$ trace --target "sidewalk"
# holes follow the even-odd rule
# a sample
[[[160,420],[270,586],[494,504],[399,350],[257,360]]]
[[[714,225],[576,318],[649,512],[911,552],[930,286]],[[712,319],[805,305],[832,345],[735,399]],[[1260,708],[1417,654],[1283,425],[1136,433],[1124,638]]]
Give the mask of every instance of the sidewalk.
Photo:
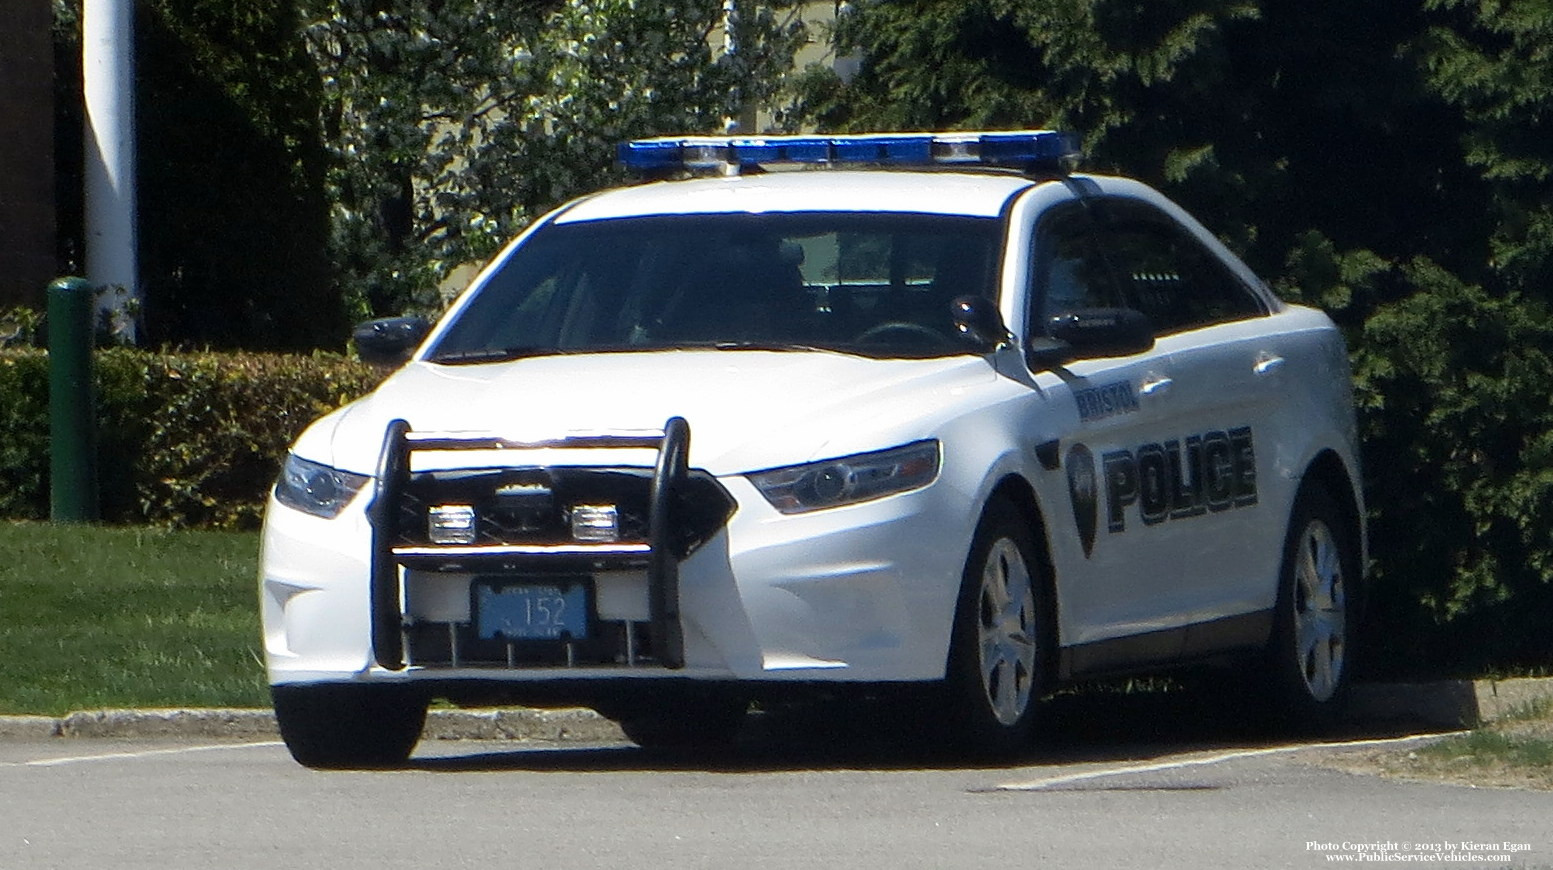
[[[1447,730],[1470,727],[1495,720],[1540,698],[1553,699],[1553,678],[1521,678],[1505,680],[1443,681],[1424,683],[1363,684],[1355,687],[1349,711],[1351,721],[1371,723],[1404,723],[1418,728]],[[55,738],[142,738],[263,739],[279,737],[272,712],[267,709],[156,709],[84,711],[58,718],[41,716],[0,716],[0,740],[35,740]],[[617,742],[625,739],[615,723],[588,709],[558,709],[505,708],[464,710],[435,708],[428,715],[425,739],[502,739],[556,742]]]

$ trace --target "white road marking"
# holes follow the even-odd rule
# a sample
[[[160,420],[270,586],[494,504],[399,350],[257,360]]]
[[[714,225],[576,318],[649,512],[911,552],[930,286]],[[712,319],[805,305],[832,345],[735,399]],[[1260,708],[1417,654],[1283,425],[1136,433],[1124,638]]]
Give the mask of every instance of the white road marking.
[[[1421,734],[1392,738],[1371,739],[1341,742],[1320,742],[1225,752],[1207,756],[1086,771],[1044,778],[1027,782],[1001,784],[992,788],[996,791],[1035,791],[1111,777],[1175,770],[1212,765],[1245,758],[1292,753],[1312,749],[1341,749],[1404,744],[1466,734],[1471,732],[1457,732]]]
[[[130,760],[151,757],[225,750],[283,746],[282,740],[260,742],[211,744],[129,752],[105,753],[101,754],[73,756],[36,760],[25,762],[22,766],[37,767],[51,767],[94,762],[120,760]]]

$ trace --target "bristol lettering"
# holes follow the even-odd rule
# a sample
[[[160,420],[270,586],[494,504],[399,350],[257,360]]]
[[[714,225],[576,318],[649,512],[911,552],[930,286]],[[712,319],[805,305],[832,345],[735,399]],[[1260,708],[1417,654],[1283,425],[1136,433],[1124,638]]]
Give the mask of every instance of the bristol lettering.
[[[1121,381],[1092,388],[1078,390],[1073,394],[1082,422],[1089,422],[1102,419],[1116,415],[1136,412],[1139,407],[1138,395],[1129,381]]]
[[[1253,439],[1251,427],[1240,427],[1224,431],[1215,431],[1104,453],[1101,462],[1106,495],[1108,531],[1125,532],[1127,509],[1136,505],[1143,524],[1150,525],[1256,504],[1257,482]]]

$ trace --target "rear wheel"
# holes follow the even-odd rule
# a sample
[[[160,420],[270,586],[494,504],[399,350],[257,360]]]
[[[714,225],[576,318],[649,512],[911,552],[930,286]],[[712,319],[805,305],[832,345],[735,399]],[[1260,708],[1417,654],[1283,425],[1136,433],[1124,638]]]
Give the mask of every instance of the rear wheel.
[[[1279,705],[1298,722],[1320,726],[1331,725],[1339,715],[1347,695],[1354,633],[1356,628],[1352,604],[1359,572],[1359,556],[1352,532],[1331,494],[1317,484],[1306,484],[1296,501],[1285,545],[1271,650],[1270,670]]]
[[[1043,672],[1048,644],[1044,589],[1027,522],[1011,504],[999,500],[990,505],[977,531],[964,573],[953,636],[947,683],[954,736],[961,748],[978,753],[1008,755],[1026,746],[1035,722],[1035,711],[1043,690]]]
[[[405,762],[420,739],[428,707],[428,697],[400,686],[338,684],[272,686],[272,699],[281,736],[294,759],[305,766],[317,768],[389,767]]]

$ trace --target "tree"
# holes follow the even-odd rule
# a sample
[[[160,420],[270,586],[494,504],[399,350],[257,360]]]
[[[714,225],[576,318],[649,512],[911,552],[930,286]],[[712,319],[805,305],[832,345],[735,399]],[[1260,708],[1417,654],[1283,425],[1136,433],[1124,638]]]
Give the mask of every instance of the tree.
[[[786,3],[744,4],[733,22],[737,53],[721,52],[724,17],[722,0],[532,0],[515,3],[481,3],[474,0],[316,0],[307,42],[321,69],[327,97],[325,128],[334,163],[330,179],[336,255],[360,315],[437,308],[436,286],[458,266],[483,260],[540,212],[609,180],[617,143],[641,135],[717,131],[749,101],[769,100],[802,36],[800,28],[779,26],[775,10]]]
[[[1553,609],[1553,539],[1553,407],[1546,384],[1553,382],[1553,323],[1545,307],[1516,293],[1494,294],[1421,258],[1396,269],[1415,293],[1375,310],[1353,348],[1370,473],[1376,617],[1378,650],[1395,670],[1432,666],[1480,672],[1484,668],[1550,664],[1546,617]]]
[[[826,129],[1052,127],[1076,131],[1083,139],[1089,169],[1130,174],[1166,188],[1267,274],[1277,274],[1300,233],[1318,227],[1344,248],[1371,248],[1388,257],[1405,257],[1420,243],[1482,261],[1468,240],[1451,235],[1456,224],[1429,219],[1429,208],[1446,200],[1482,202],[1465,173],[1444,171],[1454,162],[1461,126],[1430,94],[1408,44],[1426,28],[1422,11],[1379,0],[1313,3],[1290,0],[1092,0],[1078,4],[1031,0],[860,2],[837,22],[837,37],[844,49],[863,54],[862,71],[845,84],[824,71],[810,70],[799,103],[806,116]]]
[[[1470,127],[1463,140],[1468,164],[1480,171],[1492,188],[1497,223],[1492,236],[1491,267],[1506,287],[1553,301],[1553,0],[1430,0],[1427,7],[1442,12],[1441,23],[1429,31],[1424,55],[1431,83],[1447,102],[1461,111]]]

